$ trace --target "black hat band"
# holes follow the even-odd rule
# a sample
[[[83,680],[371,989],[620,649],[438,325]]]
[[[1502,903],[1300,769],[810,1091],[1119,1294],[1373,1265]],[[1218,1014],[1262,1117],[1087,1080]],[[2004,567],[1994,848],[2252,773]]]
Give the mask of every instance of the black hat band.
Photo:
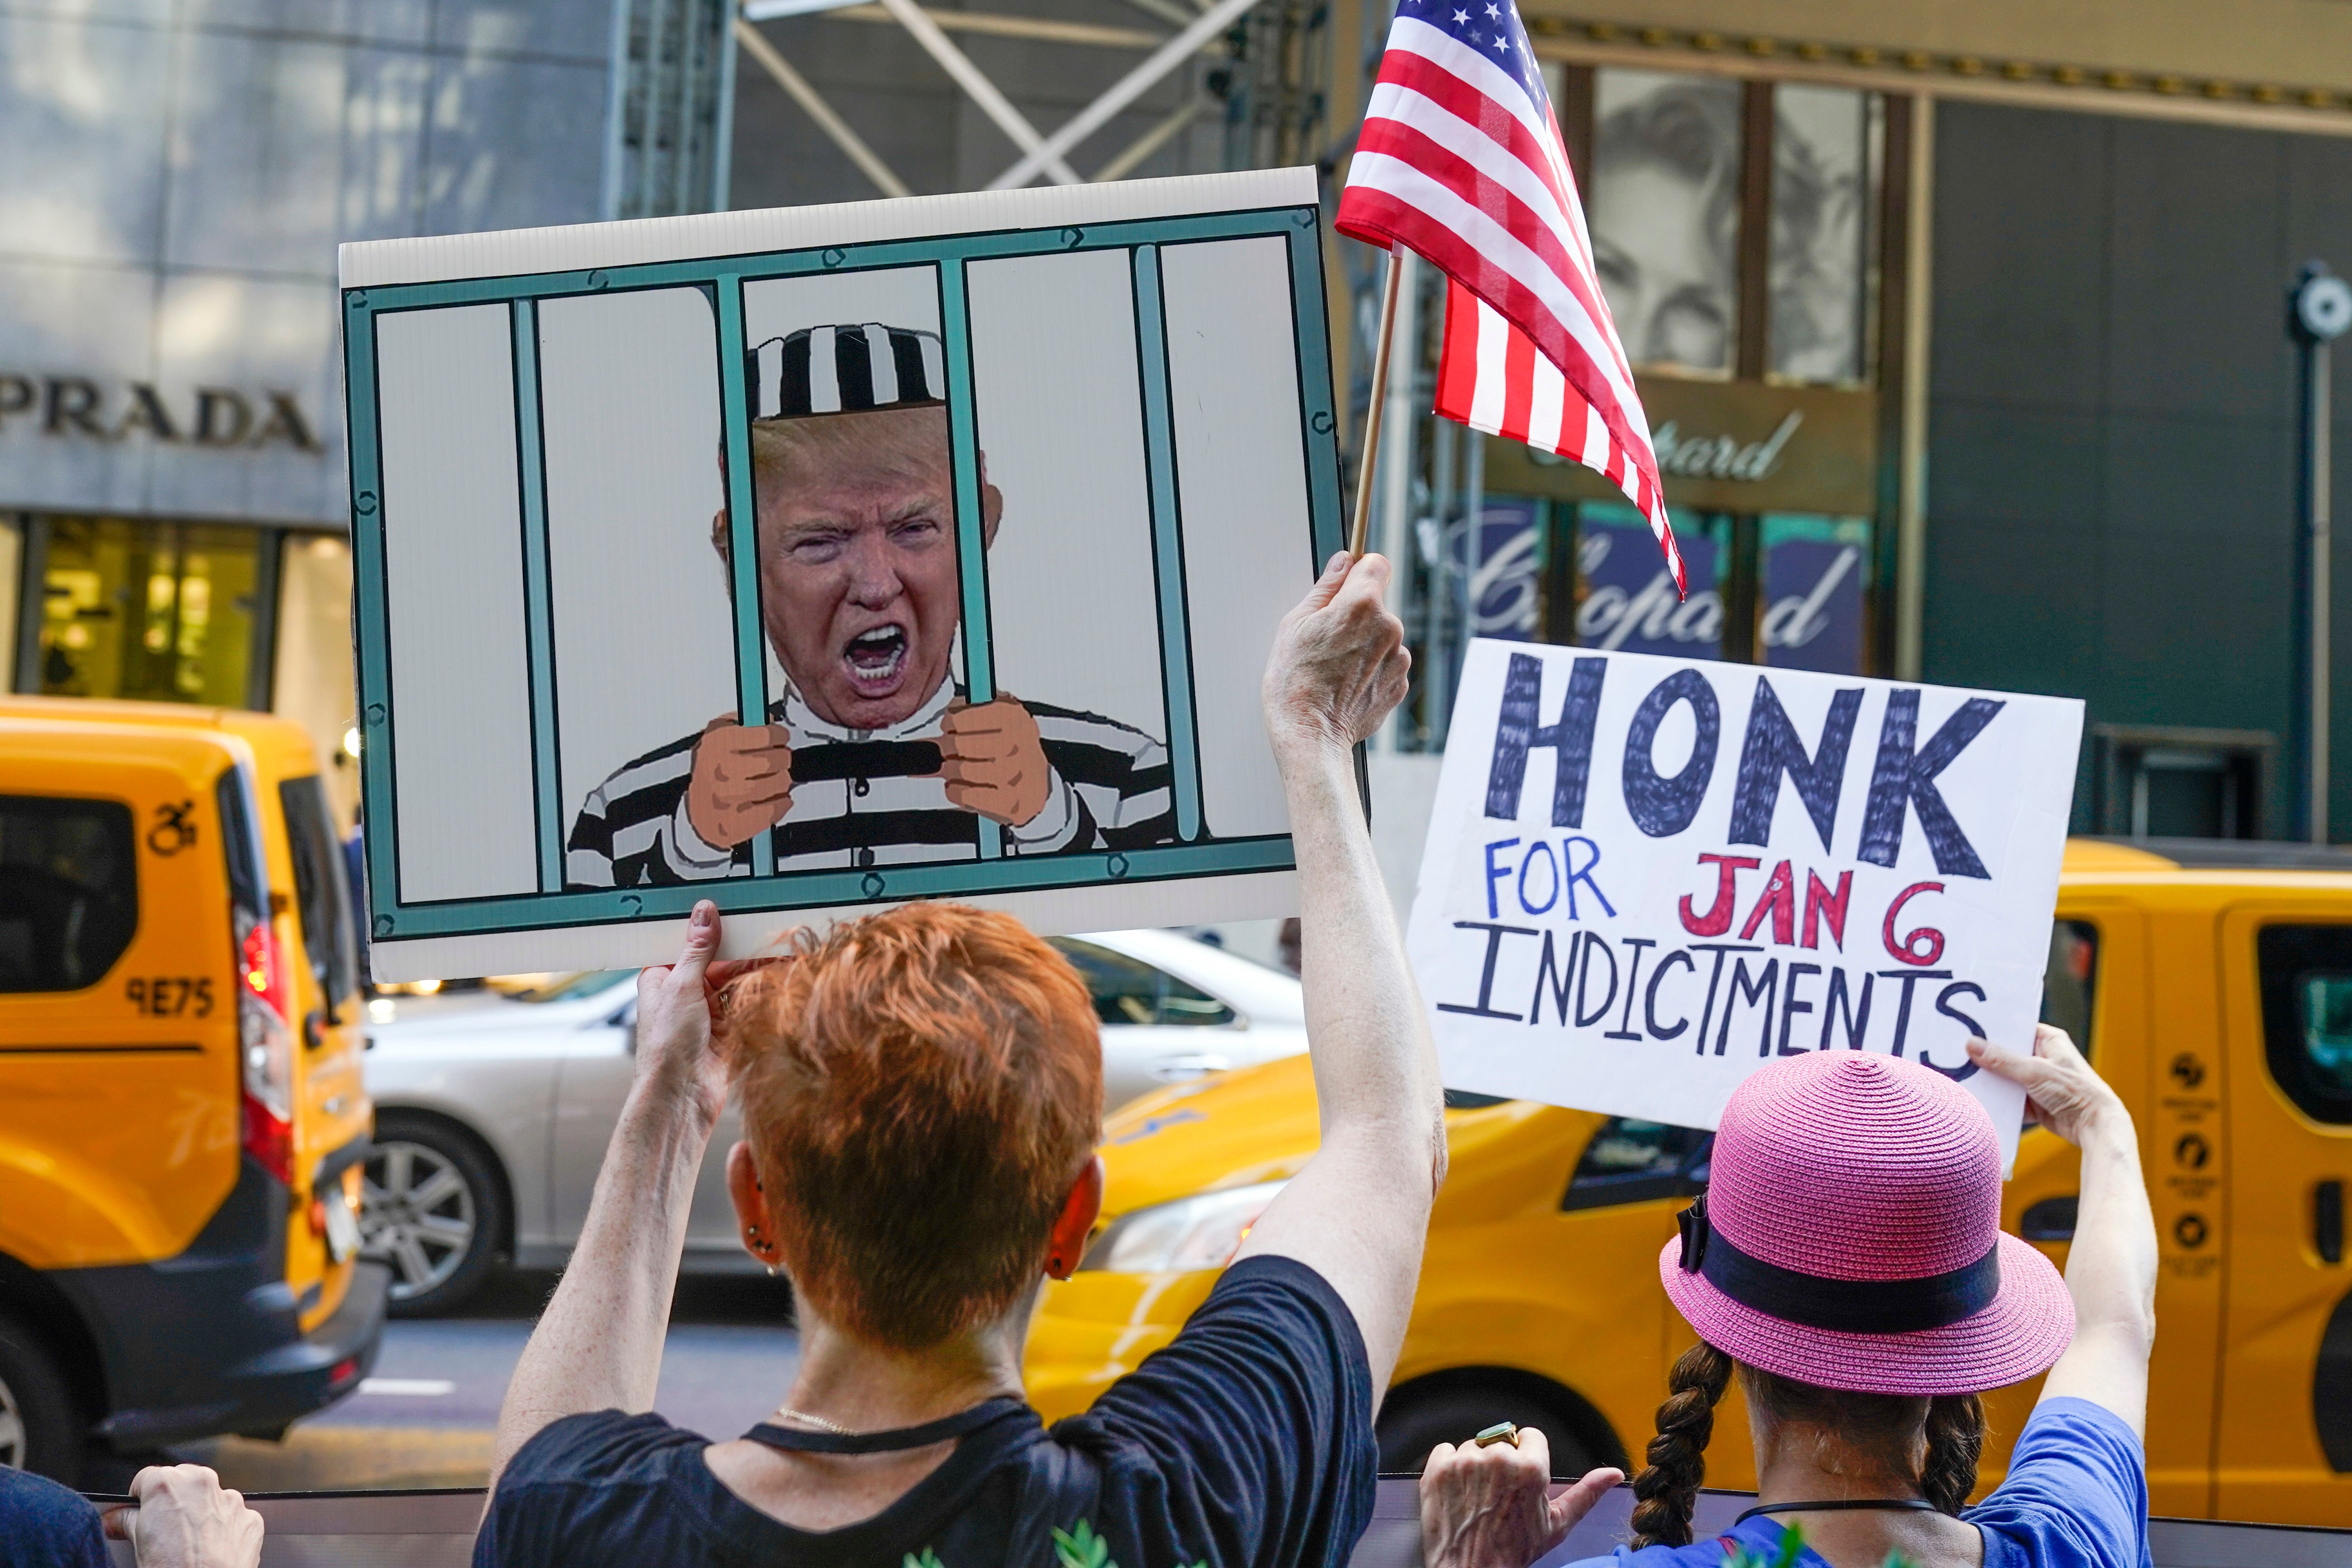
[[[1859,1333],[1886,1334],[1941,1328],[1966,1319],[1991,1305],[2000,1291],[1999,1241],[1972,1264],[1938,1275],[1895,1279],[1845,1279],[1806,1274],[1748,1255],[1711,1226],[1702,1197],[1677,1217],[1683,1238],[1681,1268],[1700,1274],[1727,1298],[1778,1320],[1812,1328]]]

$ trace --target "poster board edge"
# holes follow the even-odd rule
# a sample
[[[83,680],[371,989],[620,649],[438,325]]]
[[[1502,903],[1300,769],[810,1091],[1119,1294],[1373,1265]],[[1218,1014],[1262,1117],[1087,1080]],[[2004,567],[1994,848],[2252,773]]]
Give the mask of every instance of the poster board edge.
[[[1103,884],[968,896],[946,901],[1013,913],[1040,935],[1286,917],[1297,911],[1297,871],[1272,870],[1126,887]],[[685,919],[621,921],[590,926],[374,942],[369,954],[373,978],[386,982],[443,979],[480,974],[638,967],[672,962],[683,939]],[[854,904],[783,911],[740,911],[724,915],[723,957],[754,957],[779,936],[798,927],[824,928],[894,906]],[[499,962],[485,964],[484,952],[496,953]]]
[[[616,267],[895,241],[940,235],[1044,227],[1319,204],[1318,175],[1309,165],[1095,184],[976,192],[477,233],[346,242],[337,247],[340,288],[352,289]]]

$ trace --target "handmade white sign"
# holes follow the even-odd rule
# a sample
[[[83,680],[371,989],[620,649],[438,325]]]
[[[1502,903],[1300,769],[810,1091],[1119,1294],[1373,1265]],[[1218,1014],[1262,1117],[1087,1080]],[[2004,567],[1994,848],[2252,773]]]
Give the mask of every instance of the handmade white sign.
[[[2023,1106],[2019,1089],[1974,1068],[1962,1047],[1971,1035],[2027,1047],[2038,1013],[2083,718],[2080,701],[1480,639],[1465,662],[1410,926],[1409,945],[1450,1087],[1685,1126],[1713,1128],[1730,1092],[1750,1072],[1780,1057],[1831,1048],[1878,1051],[1925,1064],[1961,1082],[1987,1106],[2012,1159]]]

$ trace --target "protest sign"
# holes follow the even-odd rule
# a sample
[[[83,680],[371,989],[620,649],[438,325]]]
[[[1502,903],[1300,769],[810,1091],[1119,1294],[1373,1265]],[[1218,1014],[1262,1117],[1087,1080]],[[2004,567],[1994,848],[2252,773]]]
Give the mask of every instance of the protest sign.
[[[1297,169],[350,245],[341,251],[372,960],[378,979],[640,964],[674,955],[684,914],[703,896],[728,911],[728,951],[751,952],[781,931],[912,898],[950,898],[1013,910],[1045,932],[1288,913],[1294,876],[1289,827],[1256,694],[1276,626],[1342,540],[1315,174]]]
[[[2082,722],[2078,700],[1933,688],[1809,672],[1482,640],[1472,645],[1462,679],[1408,935],[1448,1086],[1673,1124],[1711,1128],[1738,1082],[1777,1057],[1826,1049],[1870,1049],[1923,1063],[1961,1082],[1985,1103],[2012,1158],[2023,1104],[2019,1089],[1973,1068],[1962,1047],[1971,1034],[2029,1046],[2039,1006]]]

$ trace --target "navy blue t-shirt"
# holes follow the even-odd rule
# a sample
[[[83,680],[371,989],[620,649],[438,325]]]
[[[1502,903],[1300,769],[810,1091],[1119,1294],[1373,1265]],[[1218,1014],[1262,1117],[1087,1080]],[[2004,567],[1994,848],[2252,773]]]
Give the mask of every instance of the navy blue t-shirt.
[[[477,1541],[475,1568],[656,1563],[674,1568],[874,1564],[879,1568],[1342,1568],[1370,1519],[1378,1473],[1368,1357],[1352,1313],[1318,1273],[1293,1259],[1258,1256],[1230,1268],[1172,1342],[1108,1389],[1087,1412],[1045,1429],[1036,1412],[1020,1405],[965,1436],[942,1465],[876,1517],[835,1531],[807,1531],[777,1521],[732,1494],[710,1471],[702,1454],[710,1440],[650,1415],[608,1411],[566,1417],[534,1436],[504,1472]]]
[[[0,1468],[0,1561],[15,1568],[112,1568],[97,1509],[82,1496],[46,1478],[12,1468]]]

